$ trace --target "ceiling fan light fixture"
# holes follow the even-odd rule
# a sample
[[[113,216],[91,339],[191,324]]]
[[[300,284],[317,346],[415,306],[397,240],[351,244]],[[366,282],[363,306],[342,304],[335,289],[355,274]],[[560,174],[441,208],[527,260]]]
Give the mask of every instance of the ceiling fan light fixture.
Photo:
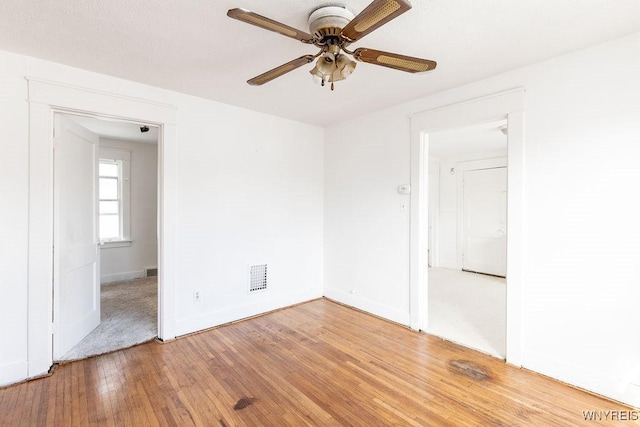
[[[355,69],[357,64],[344,54],[333,55],[331,52],[324,52],[318,59],[314,68],[310,72],[316,82],[320,82],[323,87],[326,82],[331,82],[332,91],[333,89],[333,83],[337,81],[343,80],[350,76]]]
[[[340,76],[345,79],[351,75],[355,69],[357,65],[357,63],[348,58],[346,55],[339,55],[336,65],[337,70],[340,72]]]

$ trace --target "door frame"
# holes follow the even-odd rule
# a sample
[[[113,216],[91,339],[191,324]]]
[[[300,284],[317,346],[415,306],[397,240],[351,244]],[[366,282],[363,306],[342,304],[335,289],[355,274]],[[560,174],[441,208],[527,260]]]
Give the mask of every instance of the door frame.
[[[524,228],[523,177],[524,115],[525,91],[522,87],[418,113],[411,116],[411,204],[410,225],[411,229],[410,242],[410,327],[417,330],[427,330],[428,316],[428,273],[427,260],[428,234],[428,191],[427,178],[429,133],[444,130],[468,126],[506,118],[508,123],[508,172],[507,257],[506,357],[508,363],[518,366],[522,366],[522,311],[523,275],[525,252],[523,242]]]
[[[508,157],[499,157],[496,158],[458,162],[455,167],[458,172],[456,178],[457,198],[456,217],[457,230],[456,243],[457,252],[456,257],[456,262],[458,270],[463,270],[464,264],[463,260],[464,244],[464,191],[463,187],[464,173],[468,171],[491,169],[505,167],[508,174]]]
[[[152,124],[159,127],[158,146],[158,328],[158,337],[162,340],[175,339],[175,310],[173,297],[175,290],[175,262],[174,258],[177,193],[175,185],[177,170],[175,161],[177,148],[176,123],[176,107],[147,100],[34,78],[27,77],[29,99],[29,200],[28,301],[28,321],[27,326],[28,348],[28,377],[33,377],[47,373],[53,363],[53,243],[53,143],[54,113],[78,114],[86,116]]]
[[[431,267],[439,267],[440,263],[439,249],[440,239],[439,226],[440,228],[440,204],[439,200],[440,176],[440,170],[441,164],[438,158],[431,156],[428,160],[428,170],[426,174],[427,178],[430,176],[435,180],[432,186],[430,181],[427,183],[432,191],[428,192],[429,199],[428,208],[428,248],[428,265]]]

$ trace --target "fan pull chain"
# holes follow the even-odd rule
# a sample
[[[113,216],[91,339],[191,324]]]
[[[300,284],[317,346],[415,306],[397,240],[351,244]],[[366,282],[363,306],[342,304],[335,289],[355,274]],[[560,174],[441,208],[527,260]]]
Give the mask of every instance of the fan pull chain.
[[[338,66],[337,61],[337,55],[334,59],[333,63],[335,67],[335,69],[333,73],[331,75],[331,91],[335,90],[334,89],[334,75],[337,70]]]

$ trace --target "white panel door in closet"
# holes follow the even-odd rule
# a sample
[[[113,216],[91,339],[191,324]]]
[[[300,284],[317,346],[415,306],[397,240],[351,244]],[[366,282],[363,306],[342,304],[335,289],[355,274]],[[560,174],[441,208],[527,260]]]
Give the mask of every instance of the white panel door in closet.
[[[506,277],[506,269],[507,193],[507,167],[502,167],[464,171],[463,192],[463,270],[489,274]]]

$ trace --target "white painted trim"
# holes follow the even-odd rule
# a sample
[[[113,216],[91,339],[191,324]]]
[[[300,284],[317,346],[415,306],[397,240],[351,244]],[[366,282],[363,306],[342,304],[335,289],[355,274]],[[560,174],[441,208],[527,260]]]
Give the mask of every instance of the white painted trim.
[[[109,284],[115,282],[138,279],[146,277],[146,270],[139,270],[135,271],[116,273],[108,274],[100,276],[100,281],[102,285]]]
[[[417,330],[424,329],[428,319],[427,291],[426,280],[428,260],[426,256],[428,245],[428,185],[423,185],[426,181],[427,173],[424,160],[427,157],[423,154],[429,152],[428,142],[429,138],[428,134],[421,132],[411,132],[411,182],[412,190],[410,196],[410,321],[410,328]],[[418,285],[424,283],[423,287]]]
[[[440,267],[440,207],[440,181],[441,165],[440,160],[434,157],[430,157],[428,163],[428,169],[426,173],[427,179],[430,177],[432,168],[437,171],[435,178],[435,185],[429,185],[428,197],[430,198],[428,206],[428,222],[430,219],[433,232],[427,229],[429,243],[428,249],[431,260],[431,267]]]
[[[133,240],[127,239],[123,240],[100,241],[100,249],[102,250],[116,248],[126,247],[130,247],[133,242]]]
[[[99,145],[99,160],[118,161],[121,163],[119,170],[119,183],[122,194],[120,199],[122,203],[120,215],[120,239],[116,240],[100,240],[101,246],[106,248],[115,247],[123,247],[130,246],[132,241],[130,232],[131,212],[131,150],[127,149],[122,149]]]
[[[47,373],[53,361],[52,342],[53,230],[53,112],[74,113],[95,117],[103,117],[159,125],[158,197],[158,238],[159,337],[166,340],[174,338],[175,309],[174,304],[175,269],[173,253],[175,244],[176,173],[176,111],[174,107],[153,102],[99,91],[35,79],[27,78],[29,95],[29,209],[28,292],[28,366],[27,377],[33,377]]]
[[[134,97],[43,79],[27,76],[24,78],[28,81],[29,95],[28,101],[49,105],[53,107],[61,107],[71,112],[75,112],[87,117],[110,117],[120,119],[126,118],[134,121],[138,120],[140,124],[176,124],[176,108],[171,105]],[[118,104],[121,108],[108,108],[110,113],[104,112],[107,104]],[[155,120],[146,120],[151,116]],[[61,98],[63,96],[68,99]]]
[[[504,119],[508,113],[520,112],[524,111],[524,88],[514,88],[512,89],[465,101],[440,107],[411,115],[411,131],[428,133],[439,130],[450,129]],[[501,110],[504,113],[496,113]],[[464,116],[463,121],[459,119]]]
[[[507,178],[508,182],[507,205],[507,292],[506,361],[517,366],[522,366],[522,337],[523,323],[522,319],[524,278],[524,261],[527,256],[524,243],[526,216],[526,210],[524,204],[524,127],[524,114],[521,110],[508,113],[508,153]]]
[[[455,167],[456,171],[456,227],[456,269],[462,270],[464,265],[463,261],[464,243],[464,226],[463,228],[464,216],[463,210],[464,204],[464,193],[463,188],[464,176],[464,172],[469,171],[503,167],[507,167],[507,157],[502,157],[498,158],[486,159],[458,162]]]
[[[428,155],[428,136],[430,132],[472,125],[507,118],[509,128],[508,151],[508,184],[507,291],[507,338],[506,359],[508,363],[518,366],[522,366],[522,296],[524,259],[523,238],[524,215],[523,196],[524,188],[523,171],[523,153],[524,135],[523,118],[525,91],[522,87],[452,105],[448,105],[411,116],[411,183],[412,187],[411,204],[411,243],[410,286],[411,328],[426,330],[428,321],[427,309],[428,287],[427,260],[422,253],[429,243],[424,229],[428,223],[428,194],[424,171],[424,160]]]
[[[28,264],[28,326],[27,330],[28,340],[27,354],[28,360],[28,378],[47,373],[52,364],[52,320],[53,300],[52,296],[53,278],[53,145],[53,113],[50,106],[43,104],[29,103],[29,214],[28,225],[29,235]]]
[[[178,192],[177,185],[177,140],[176,125],[170,124],[163,124],[159,129],[158,152],[158,240],[157,244],[158,250],[157,260],[158,264],[158,305],[163,309],[158,311],[158,337],[162,340],[170,340],[175,338],[175,274],[176,268],[174,260],[176,243],[175,230],[177,219],[176,211],[178,204],[177,196]]]

